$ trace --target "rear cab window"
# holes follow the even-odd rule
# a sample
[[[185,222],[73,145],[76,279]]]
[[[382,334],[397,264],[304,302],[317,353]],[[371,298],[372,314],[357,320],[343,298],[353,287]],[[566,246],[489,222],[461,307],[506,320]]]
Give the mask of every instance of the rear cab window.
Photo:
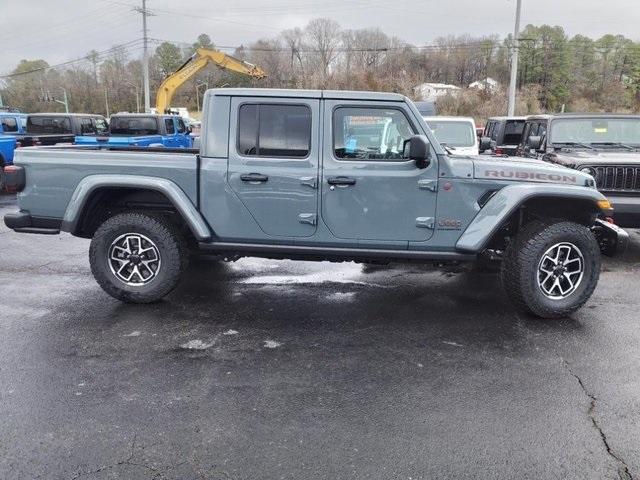
[[[130,117],[114,117],[111,118],[110,129],[111,135],[130,136],[155,135],[159,134],[158,123],[156,117],[146,117],[142,116]]]
[[[525,122],[524,120],[506,120],[504,128],[504,133],[502,143],[506,145],[519,145],[521,140],[524,128]]]
[[[29,116],[27,119],[27,133],[34,134],[72,134],[73,132],[70,119],[69,117],[45,116]]]
[[[6,133],[18,132],[18,120],[14,117],[0,117],[0,130]]]

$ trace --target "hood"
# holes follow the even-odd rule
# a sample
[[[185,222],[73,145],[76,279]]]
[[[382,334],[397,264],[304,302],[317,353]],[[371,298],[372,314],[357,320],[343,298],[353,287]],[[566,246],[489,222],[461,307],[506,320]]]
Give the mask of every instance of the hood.
[[[546,154],[546,158],[553,162],[569,167],[574,167],[582,165],[636,165],[640,166],[640,151],[636,151],[586,150],[577,150],[573,151],[567,151],[553,152]]]
[[[529,159],[517,157],[501,157],[479,156],[474,158],[474,178],[478,179],[497,180],[512,182],[545,183],[558,183],[568,185],[590,186],[594,185],[593,177],[585,173],[536,159]]]

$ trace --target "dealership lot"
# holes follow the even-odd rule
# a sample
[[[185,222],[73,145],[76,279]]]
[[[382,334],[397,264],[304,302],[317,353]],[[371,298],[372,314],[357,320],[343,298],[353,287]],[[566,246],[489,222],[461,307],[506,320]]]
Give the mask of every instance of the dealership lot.
[[[125,305],[106,295],[93,280],[87,261],[88,241],[65,235],[54,237],[15,234],[2,225],[0,234],[0,478],[80,478],[235,479],[274,478],[628,478],[640,476],[640,347],[639,310],[640,232],[630,231],[633,242],[625,259],[606,260],[600,283],[589,304],[570,319],[545,321],[519,316],[507,301],[495,276],[462,269],[442,272],[419,266],[384,267],[246,259],[228,265],[205,258],[194,258],[185,283],[162,303],[147,305]],[[14,196],[0,196],[0,216],[16,209]]]

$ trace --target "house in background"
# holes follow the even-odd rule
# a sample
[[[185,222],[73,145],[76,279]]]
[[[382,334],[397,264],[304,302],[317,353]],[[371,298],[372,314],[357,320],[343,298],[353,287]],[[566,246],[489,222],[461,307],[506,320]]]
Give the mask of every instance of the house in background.
[[[490,77],[485,78],[485,79],[472,82],[469,86],[470,89],[474,89],[483,91],[487,91],[492,93],[498,90],[500,86],[498,82]]]
[[[439,83],[422,83],[414,88],[417,97],[425,101],[434,100],[440,97],[447,95],[457,96],[461,90],[461,88],[455,85]]]

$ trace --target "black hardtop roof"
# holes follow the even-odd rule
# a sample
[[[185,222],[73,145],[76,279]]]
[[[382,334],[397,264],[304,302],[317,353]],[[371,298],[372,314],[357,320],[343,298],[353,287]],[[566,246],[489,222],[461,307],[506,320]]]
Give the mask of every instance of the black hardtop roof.
[[[37,113],[27,114],[28,117],[59,117],[97,117],[104,118],[104,116],[100,114],[82,113],[76,113],[52,112],[50,113],[42,112]]]
[[[110,118],[117,117],[140,117],[168,118],[182,118],[177,115],[169,114],[165,114],[143,113],[136,113],[121,112],[112,114]]]
[[[527,117],[523,116],[493,116],[495,117],[490,117],[486,120],[489,121],[504,121],[513,120],[517,121],[522,120],[526,120]]]
[[[603,113],[601,112],[593,113],[567,112],[569,113],[539,114],[531,115],[526,117],[527,120],[546,120],[564,118],[625,118],[640,119],[640,115],[635,114],[615,113]]]

